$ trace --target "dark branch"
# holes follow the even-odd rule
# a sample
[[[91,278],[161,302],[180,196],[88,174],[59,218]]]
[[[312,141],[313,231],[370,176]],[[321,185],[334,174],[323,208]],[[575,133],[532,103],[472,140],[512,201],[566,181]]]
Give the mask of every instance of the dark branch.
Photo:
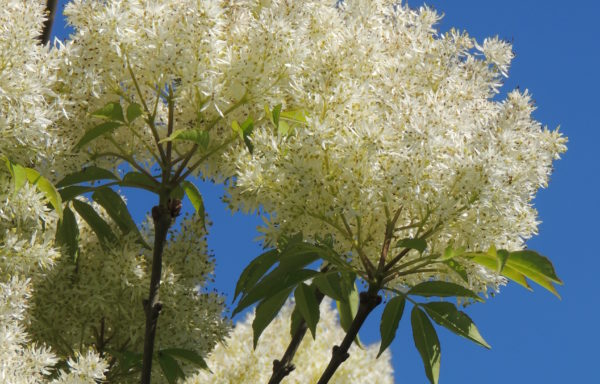
[[[57,6],[57,0],[47,0],[46,9],[46,14],[47,18],[44,22],[43,26],[42,33],[39,37],[41,44],[45,45],[49,42],[50,38],[56,10]]]

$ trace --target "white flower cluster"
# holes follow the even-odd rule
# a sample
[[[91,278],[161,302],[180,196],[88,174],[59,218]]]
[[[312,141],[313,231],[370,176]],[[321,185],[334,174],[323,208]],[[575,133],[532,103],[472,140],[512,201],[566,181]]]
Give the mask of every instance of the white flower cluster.
[[[266,383],[271,376],[273,360],[281,358],[290,341],[290,317],[293,307],[289,302],[263,333],[255,351],[252,347],[253,341],[252,321],[255,316],[251,314],[242,322],[237,323],[233,332],[227,339],[225,344],[219,344],[207,360],[207,364],[212,372],[201,371],[186,380],[184,384],[207,384],[211,383],[228,384]],[[320,306],[320,321],[317,327],[317,337],[315,341],[308,333],[300,345],[293,361],[295,368],[283,382],[300,384],[317,382],[330,359],[332,346],[340,343],[345,334],[338,322],[336,311],[332,308],[330,299],[326,299]],[[350,358],[339,367],[330,382],[337,384],[356,384],[361,383],[384,384],[394,382],[390,351],[386,351],[377,359],[378,345],[371,345],[360,348],[353,344],[349,351]]]
[[[0,166],[0,382],[14,384],[45,383],[50,381],[49,375],[55,373],[59,377],[51,382],[68,384],[93,383],[103,379],[107,364],[97,353],[90,351],[74,360],[69,360],[69,371],[54,369],[60,358],[43,343],[32,343],[28,328],[31,318],[30,303],[35,292],[32,282],[49,270],[60,256],[60,252],[53,246],[57,220],[55,212],[49,210],[44,195],[27,183],[17,191],[3,160]],[[0,155],[16,163],[28,166],[34,165],[42,172],[48,171],[56,162],[63,148],[53,125],[61,107],[52,90],[56,81],[57,54],[40,45],[38,40],[43,20],[44,1],[2,0],[0,4],[0,135]]]
[[[490,38],[483,43],[484,60],[474,49],[476,42],[466,34],[453,30],[439,35],[434,27],[440,16],[427,7],[415,10],[394,1],[357,0],[340,3],[336,6],[319,1],[236,2],[229,11],[233,28],[228,41],[241,75],[246,71],[260,73],[271,79],[278,70],[286,80],[277,84],[277,94],[283,102],[283,110],[305,110],[308,124],[298,124],[289,134],[275,128],[265,119],[253,133],[254,153],[231,151],[229,163],[237,164],[238,172],[230,190],[232,207],[248,211],[263,209],[271,216],[263,230],[266,244],[273,245],[281,235],[302,231],[308,239],[334,234],[338,250],[356,255],[358,248],[375,263],[379,260],[387,221],[400,210],[395,233],[396,240],[430,232],[427,254],[442,253],[448,245],[486,251],[491,245],[512,250],[522,249],[524,240],[537,231],[536,213],[531,202],[537,190],[547,184],[553,161],[566,149],[563,135],[543,127],[530,116],[534,108],[528,92],[512,91],[503,101],[494,100],[513,55],[509,44]],[[468,266],[469,286],[478,292],[493,288],[503,281],[476,265]],[[440,272],[416,274],[397,280],[397,284],[412,284],[433,277],[462,283],[460,276],[443,265]],[[415,250],[405,258],[406,262],[417,256]],[[252,59],[257,59],[261,66],[252,67]]]
[[[57,350],[65,354],[80,345],[91,346],[116,358],[125,353],[139,353],[143,350],[145,315],[142,304],[147,295],[150,277],[151,251],[144,250],[133,236],[127,236],[110,245],[102,245],[89,226],[83,220],[79,223],[80,233],[79,254],[76,262],[66,257],[60,259],[55,267],[35,284],[36,294],[33,299],[31,334],[38,340],[44,340]],[[205,355],[228,334],[230,324],[222,315],[225,301],[219,294],[201,292],[213,272],[214,262],[207,254],[204,231],[200,222],[192,217],[183,220],[177,231],[172,233],[165,249],[161,282],[160,299],[163,304],[157,330],[155,350],[171,348],[184,348]],[[127,371],[117,364],[107,375],[107,379],[123,383],[139,381],[139,373],[127,375]],[[153,382],[161,383],[166,382],[159,365],[154,365]],[[101,207],[94,206],[109,221],[108,217]],[[148,229],[147,238],[152,238],[153,234]],[[195,368],[190,366],[184,370],[190,372]]]

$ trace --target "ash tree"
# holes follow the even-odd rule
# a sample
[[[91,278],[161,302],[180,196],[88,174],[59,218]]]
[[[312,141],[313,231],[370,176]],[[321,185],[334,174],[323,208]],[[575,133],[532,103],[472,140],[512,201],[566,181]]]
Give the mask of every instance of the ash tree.
[[[513,56],[510,44],[494,37],[479,42],[455,29],[441,35],[434,27],[440,16],[429,8],[413,9],[393,1],[274,1],[72,0],[64,12],[75,33],[52,47],[37,43],[44,20],[42,2],[4,1],[0,78],[2,182],[1,313],[3,356],[0,374],[11,382],[102,380],[109,382],[294,382],[391,382],[388,348],[408,307],[414,340],[430,382],[438,383],[442,353],[434,323],[489,349],[470,317],[448,298],[464,305],[482,301],[510,280],[529,289],[531,281],[558,295],[554,284],[562,284],[548,259],[523,245],[538,229],[532,200],[539,188],[546,186],[553,162],[565,149],[566,139],[557,131],[548,130],[530,116],[534,108],[529,92],[511,91],[502,99],[497,96]],[[254,316],[237,326],[228,339],[229,321],[223,317],[224,299],[204,287],[212,277],[214,258],[207,253],[205,236],[209,226],[201,194],[191,176],[226,183],[229,209],[260,213],[264,219],[262,243],[267,250],[252,261],[237,281],[235,314],[257,303]],[[156,195],[146,221],[139,227],[130,216],[121,188],[140,188]],[[359,331],[370,313],[384,301],[380,347],[360,349]],[[192,205],[195,213],[178,219],[184,203]],[[341,328],[335,329],[331,300],[335,301]]]

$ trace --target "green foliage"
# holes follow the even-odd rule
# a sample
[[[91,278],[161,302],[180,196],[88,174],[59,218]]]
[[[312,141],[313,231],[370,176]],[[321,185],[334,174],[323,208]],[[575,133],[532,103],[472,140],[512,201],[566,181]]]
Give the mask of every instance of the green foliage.
[[[81,170],[67,175],[55,185],[58,188],[63,188],[69,186],[86,182],[90,182],[102,180],[119,180],[118,176],[117,176],[112,172],[106,169],[95,166],[91,166],[85,167]]]
[[[132,103],[128,105],[126,114],[127,116],[127,120],[130,124],[140,116],[143,114],[142,108],[139,104],[135,103]]]
[[[458,310],[454,304],[447,302],[431,302],[420,305],[435,322],[458,335],[466,338],[486,348],[491,348],[489,344],[483,339],[475,325],[469,316],[465,313]]]
[[[202,129],[180,129],[175,131],[168,137],[161,140],[160,139],[160,143],[168,142],[173,141],[187,141],[192,142],[196,144],[204,150],[208,148],[210,138],[209,134],[206,130]]]
[[[99,137],[104,135],[113,133],[116,129],[122,125],[122,123],[114,121],[109,121],[97,125],[90,129],[86,131],[84,135],[78,142],[75,146],[75,150],[83,148],[87,144]]]
[[[58,224],[55,238],[58,245],[62,246],[66,253],[75,264],[77,262],[77,258],[79,251],[79,230],[75,216],[68,206],[63,209],[63,218]]]
[[[192,204],[199,219],[202,223],[204,229],[206,230],[205,215],[205,208],[202,196],[200,192],[194,184],[188,181],[183,180],[180,185]]]
[[[413,334],[413,338],[415,345],[421,356],[424,366],[426,375],[432,384],[437,384],[439,377],[441,354],[441,348],[437,334],[433,326],[425,313],[416,306],[414,306],[411,315],[411,321]]]
[[[262,300],[257,306],[254,320],[252,324],[253,332],[253,347],[255,350],[260,336],[266,327],[270,324],[282,307],[293,289],[292,287],[287,287],[272,295],[270,295]]]
[[[408,292],[409,295],[413,295],[427,297],[431,297],[435,296],[440,297],[460,297],[471,298],[481,302],[483,302],[482,298],[472,291],[460,285],[453,283],[441,281],[426,281],[411,288]]]
[[[79,200],[73,200],[72,204],[79,215],[84,219],[94,232],[104,247],[109,244],[113,244],[116,242],[117,238],[108,224],[94,209],[91,205]]]
[[[115,101],[116,102],[110,102],[105,105],[91,114],[92,116],[110,120],[113,121],[118,121],[124,123],[125,121],[122,108],[119,102]]]
[[[275,249],[266,252],[255,258],[244,270],[238,279],[235,290],[234,297],[234,301],[242,292],[246,292],[257,283],[260,279],[279,259],[279,251]]]
[[[254,147],[252,143],[249,138],[253,130],[254,126],[254,122],[252,118],[249,117],[240,125],[235,119],[232,123],[232,130],[239,135],[239,136],[244,142],[249,152],[253,154],[253,149]]]
[[[157,356],[160,366],[169,384],[176,384],[179,379],[184,379],[185,375],[182,369],[174,357],[167,353],[164,353],[164,351],[158,351]]]
[[[319,321],[320,312],[319,309],[319,304],[315,296],[315,292],[316,290],[314,286],[309,286],[303,283],[300,283],[295,290],[295,295],[296,307],[304,319],[314,339],[316,338],[316,327]]]
[[[125,187],[131,187],[143,189],[155,193],[157,193],[159,186],[158,182],[153,178],[143,173],[132,171],[124,175],[122,180],[118,185]]]
[[[3,160],[13,179],[15,193],[19,191],[22,188],[26,181],[37,188],[41,192],[43,193],[57,213],[61,221],[63,217],[63,212],[61,196],[56,188],[52,183],[33,168],[25,167],[12,162],[6,156],[0,156]]]
[[[404,296],[399,295],[391,299],[387,304],[382,314],[380,326],[381,342],[379,351],[377,357],[379,357],[389,346],[395,337],[398,326],[403,314],[406,301]]]
[[[414,238],[405,238],[400,240],[396,243],[396,247],[400,247],[405,248],[414,249],[421,253],[426,249],[427,245],[426,241],[424,239]]]

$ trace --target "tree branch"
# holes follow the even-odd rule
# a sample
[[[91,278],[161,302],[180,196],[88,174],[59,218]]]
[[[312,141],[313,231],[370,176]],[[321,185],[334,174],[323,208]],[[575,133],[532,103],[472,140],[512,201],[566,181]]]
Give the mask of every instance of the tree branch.
[[[155,228],[154,239],[154,245],[150,286],[148,299],[144,300],[144,308],[146,315],[146,324],[144,342],[141,383],[144,384],[150,384],[154,343],[158,318],[163,304],[159,300],[159,291],[162,266],[162,257],[168,231],[174,216],[168,201],[169,193],[161,193],[158,206],[153,207],[152,212],[152,216]]]
[[[42,34],[39,36],[40,44],[45,45],[49,42],[50,38],[56,10],[57,6],[57,0],[47,0],[46,7],[46,15],[47,17],[43,25]]]
[[[356,316],[352,322],[340,346],[334,346],[332,352],[332,357],[327,367],[323,373],[317,384],[327,384],[332,377],[339,366],[349,357],[348,350],[356,338],[361,327],[368,316],[372,311],[376,307],[380,304],[382,300],[381,296],[377,293],[379,289],[373,286],[370,286],[368,292],[360,292],[360,304]]]
[[[307,325],[304,319],[302,319],[287,348],[281,360],[273,360],[273,372],[268,384],[278,384],[296,368],[292,363],[292,361],[296,352],[307,331]],[[315,294],[318,304],[322,302],[324,295],[319,289],[316,289]]]

